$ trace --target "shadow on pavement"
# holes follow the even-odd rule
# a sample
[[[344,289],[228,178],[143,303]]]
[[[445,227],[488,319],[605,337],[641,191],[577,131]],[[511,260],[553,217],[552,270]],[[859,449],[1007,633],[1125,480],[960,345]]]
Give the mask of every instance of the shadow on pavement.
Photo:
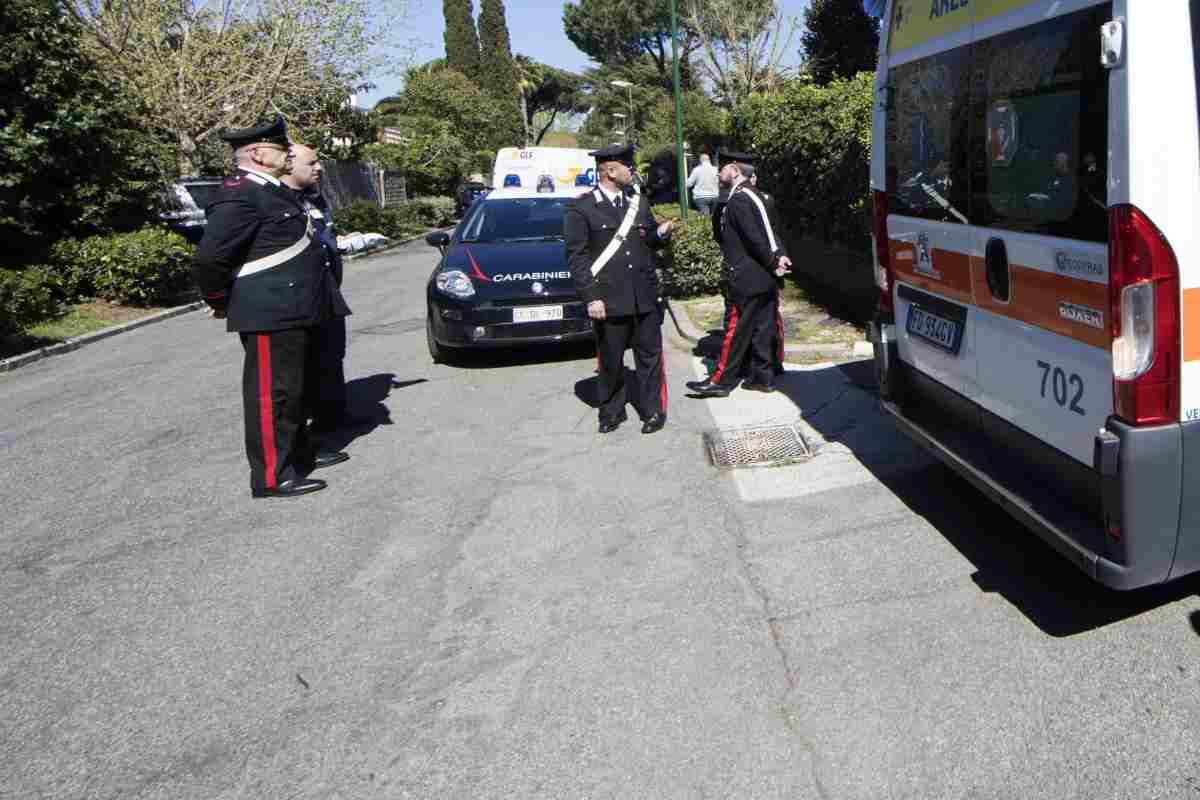
[[[322,446],[341,451],[355,440],[372,432],[380,425],[391,425],[390,411],[384,401],[388,398],[392,390],[405,388],[427,382],[426,378],[396,380],[394,373],[381,373],[366,377],[346,382],[347,411],[348,415],[364,420],[361,424],[318,434],[318,439]]]
[[[1070,636],[1123,620],[1200,592],[1200,574],[1159,586],[1128,592],[1112,591],[1094,582],[978,490],[899,434],[877,405],[874,366],[868,359],[811,370],[789,371],[776,380],[780,389],[801,411],[802,416],[826,441],[840,444],[911,510],[928,522],[976,568],[971,578],[983,592],[1000,594],[1046,634],[1057,637]],[[1190,621],[1200,634],[1200,611]]]
[[[582,402],[592,408],[599,408],[603,400],[599,395],[599,376],[594,374],[589,377],[576,382],[574,389],[576,397]],[[640,393],[636,371],[625,365],[626,398],[630,399],[638,397]],[[638,413],[635,407],[634,412]]]

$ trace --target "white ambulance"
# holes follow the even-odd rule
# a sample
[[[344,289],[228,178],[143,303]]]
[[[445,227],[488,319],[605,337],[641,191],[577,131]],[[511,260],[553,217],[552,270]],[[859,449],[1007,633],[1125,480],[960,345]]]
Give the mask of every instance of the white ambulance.
[[[577,148],[539,147],[522,148],[510,147],[499,150],[494,163],[492,185],[494,189],[513,188],[518,187],[528,189],[537,188],[539,181],[545,181],[547,176],[552,177],[554,184],[553,191],[571,191],[578,186],[581,193],[596,181],[594,159],[588,155],[589,150]]]
[[[1200,0],[890,0],[886,6],[876,82],[871,178],[879,314],[871,330],[883,406],[906,434],[962,475],[1097,581],[1114,588],[1142,587],[1200,570],[1200,123],[1198,115]]]

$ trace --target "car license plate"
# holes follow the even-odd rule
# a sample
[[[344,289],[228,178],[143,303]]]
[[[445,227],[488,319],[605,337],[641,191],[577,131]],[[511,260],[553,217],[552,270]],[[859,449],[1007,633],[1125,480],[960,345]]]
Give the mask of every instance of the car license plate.
[[[513,308],[513,323],[519,323],[540,322],[558,320],[563,320],[563,308],[560,304],[555,306],[543,306],[520,308]]]
[[[906,326],[908,332],[954,354],[958,352],[961,333],[961,328],[958,322],[946,318],[930,312],[913,304],[909,309]]]

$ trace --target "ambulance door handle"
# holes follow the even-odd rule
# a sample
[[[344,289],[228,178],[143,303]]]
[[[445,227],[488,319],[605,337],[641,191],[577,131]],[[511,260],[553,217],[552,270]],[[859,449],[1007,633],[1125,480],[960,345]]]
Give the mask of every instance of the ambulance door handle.
[[[987,283],[993,297],[1002,302],[1008,302],[1010,295],[1010,285],[1009,264],[1005,245],[1002,239],[992,238],[987,241],[985,252],[985,263]]]

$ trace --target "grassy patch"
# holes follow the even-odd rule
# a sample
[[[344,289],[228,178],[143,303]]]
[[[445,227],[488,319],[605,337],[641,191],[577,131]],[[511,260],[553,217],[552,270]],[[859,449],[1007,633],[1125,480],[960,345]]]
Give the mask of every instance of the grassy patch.
[[[809,344],[814,345],[850,345],[865,338],[865,328],[862,322],[854,318],[848,310],[832,304],[820,289],[789,280],[782,293],[781,307],[787,345]],[[702,331],[718,330],[723,326],[724,300],[719,294],[685,301],[683,305],[693,323]]]
[[[112,326],[144,317],[162,311],[163,307],[130,307],[97,300],[68,306],[62,315],[35,325],[22,334],[6,339],[0,339],[0,358],[6,358],[58,343]]]

